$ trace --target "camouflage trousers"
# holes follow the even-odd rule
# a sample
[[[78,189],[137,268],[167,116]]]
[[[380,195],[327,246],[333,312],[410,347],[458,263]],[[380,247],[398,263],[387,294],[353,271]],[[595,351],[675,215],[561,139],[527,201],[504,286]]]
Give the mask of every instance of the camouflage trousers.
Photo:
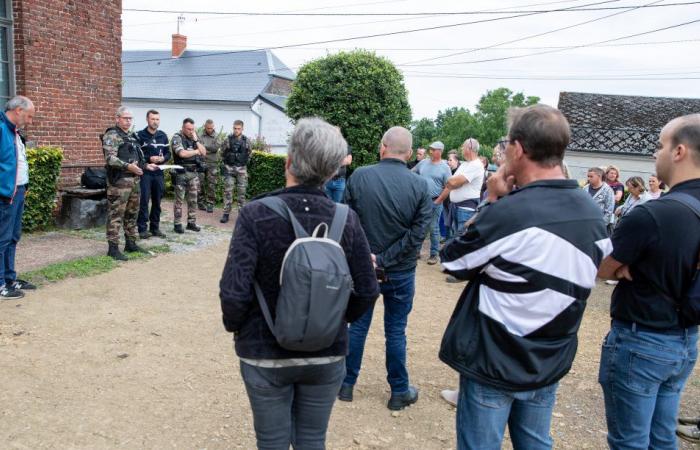
[[[117,180],[115,184],[108,184],[107,190],[108,210],[108,215],[106,225],[106,229],[107,241],[110,243],[119,244],[119,233],[123,226],[125,239],[136,240],[138,235],[136,222],[138,217],[140,197],[140,188],[139,177],[124,177]]]
[[[199,187],[199,180],[197,172],[186,171],[185,173],[175,174],[173,183],[175,196],[174,203],[174,225],[182,224],[182,210],[183,202],[187,199],[187,208],[188,212],[187,223],[192,224],[196,222],[197,202],[197,195]]]
[[[247,185],[247,171],[246,167],[241,167],[225,165],[224,168],[224,204],[223,213],[230,213],[232,206],[232,201],[234,185],[234,181],[237,191],[238,208],[241,208],[245,203],[245,197]]]
[[[207,168],[205,172],[198,173],[199,182],[198,201],[198,206],[201,207],[214,206],[216,199],[216,186],[219,174],[218,164],[215,162],[211,162],[207,161]]]

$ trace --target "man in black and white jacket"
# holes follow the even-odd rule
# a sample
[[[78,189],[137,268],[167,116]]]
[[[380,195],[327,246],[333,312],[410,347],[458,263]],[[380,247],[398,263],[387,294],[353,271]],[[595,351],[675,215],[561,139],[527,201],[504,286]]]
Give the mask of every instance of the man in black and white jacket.
[[[594,286],[598,265],[612,249],[601,214],[588,195],[579,189],[576,181],[566,179],[560,167],[570,138],[570,129],[565,117],[556,109],[541,104],[510,111],[510,129],[505,151],[505,164],[488,180],[489,204],[483,205],[465,234],[450,242],[441,252],[443,269],[457,278],[470,281],[461,296],[444,335],[439,358],[461,374],[457,416],[458,449],[500,448],[506,424],[515,448],[539,449],[552,447],[549,429],[558,381],[570,370],[577,348],[577,333],[588,296]]]

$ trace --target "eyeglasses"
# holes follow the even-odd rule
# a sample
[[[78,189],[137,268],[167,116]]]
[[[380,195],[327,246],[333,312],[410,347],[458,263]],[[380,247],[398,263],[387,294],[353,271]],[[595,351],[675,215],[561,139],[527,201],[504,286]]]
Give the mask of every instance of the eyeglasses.
[[[130,117],[120,116],[120,120],[121,119],[129,121],[133,121],[133,117]]]
[[[509,139],[504,139],[506,140],[501,140],[497,142],[498,147],[503,150],[505,150],[506,146],[510,143],[513,142]]]

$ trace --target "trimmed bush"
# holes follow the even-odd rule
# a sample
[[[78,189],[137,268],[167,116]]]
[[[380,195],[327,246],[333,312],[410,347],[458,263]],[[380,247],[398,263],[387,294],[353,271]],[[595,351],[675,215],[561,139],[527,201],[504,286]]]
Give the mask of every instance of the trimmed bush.
[[[27,150],[27,160],[29,169],[30,183],[25,202],[25,208],[22,220],[24,231],[33,231],[42,229],[53,223],[52,214],[56,204],[57,181],[59,176],[63,153],[62,149],[58,147],[46,146]]]
[[[248,166],[248,185],[247,196],[251,198],[261,194],[285,187],[285,166],[286,156],[273,154],[257,151],[253,151]]]

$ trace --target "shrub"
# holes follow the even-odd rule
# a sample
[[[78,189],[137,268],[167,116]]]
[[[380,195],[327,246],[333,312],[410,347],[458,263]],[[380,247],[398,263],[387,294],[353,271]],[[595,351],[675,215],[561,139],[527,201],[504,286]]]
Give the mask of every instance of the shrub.
[[[63,153],[62,148],[47,146],[27,150],[27,159],[30,177],[30,183],[25,202],[25,209],[22,220],[24,231],[34,231],[44,228],[52,223],[52,212],[56,204],[57,181],[59,176]]]
[[[251,198],[261,194],[285,187],[285,166],[286,156],[273,154],[257,151],[253,151],[248,166],[248,185],[247,196]]]

